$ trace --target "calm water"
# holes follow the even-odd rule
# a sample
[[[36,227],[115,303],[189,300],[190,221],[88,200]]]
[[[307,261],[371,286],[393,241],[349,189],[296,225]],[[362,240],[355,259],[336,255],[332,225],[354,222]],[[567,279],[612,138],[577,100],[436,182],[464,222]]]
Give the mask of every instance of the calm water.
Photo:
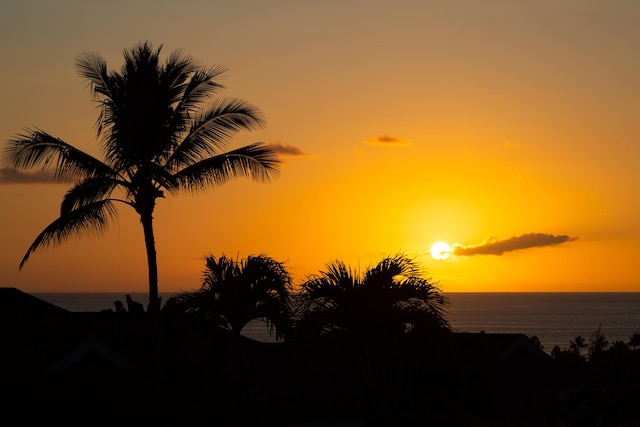
[[[620,340],[627,342],[632,334],[640,331],[640,293],[453,293],[448,295],[451,302],[448,319],[455,330],[462,332],[524,333],[529,336],[537,336],[548,352],[557,344],[562,348],[568,347],[569,342],[579,334],[589,342],[592,333],[600,327],[609,342]]]
[[[588,340],[592,333],[599,327],[609,341],[620,340],[627,342],[632,334],[640,331],[640,293],[446,293],[450,300],[447,318],[454,329],[459,332],[523,333],[529,336],[537,336],[548,352],[557,344],[562,348],[568,347],[569,341],[579,334]],[[126,306],[125,295],[118,293],[35,293],[37,297],[71,311],[99,311],[103,309],[114,308],[114,301],[121,300]],[[272,341],[263,323],[258,321],[247,326],[245,335],[263,341]],[[146,293],[131,293],[132,299],[146,305],[147,297]],[[164,301],[173,294],[163,294]]]

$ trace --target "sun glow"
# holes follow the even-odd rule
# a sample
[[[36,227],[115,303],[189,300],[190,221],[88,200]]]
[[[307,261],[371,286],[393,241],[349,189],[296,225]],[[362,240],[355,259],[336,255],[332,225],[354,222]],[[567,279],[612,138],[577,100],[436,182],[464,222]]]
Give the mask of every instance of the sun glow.
[[[446,243],[441,241],[433,244],[430,250],[432,257],[437,260],[444,260],[448,257],[451,252],[450,246]]]

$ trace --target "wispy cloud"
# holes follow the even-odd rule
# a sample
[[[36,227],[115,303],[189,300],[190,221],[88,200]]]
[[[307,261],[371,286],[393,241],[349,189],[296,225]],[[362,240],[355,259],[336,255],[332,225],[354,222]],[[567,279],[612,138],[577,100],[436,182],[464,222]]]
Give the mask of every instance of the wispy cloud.
[[[532,248],[539,247],[553,246],[572,241],[577,240],[577,237],[572,237],[565,235],[556,235],[541,233],[530,233],[501,240],[494,237],[487,239],[481,244],[468,246],[457,243],[453,245],[452,250],[453,254],[461,256],[484,255],[502,255],[507,252]]]
[[[504,141],[503,147],[508,148],[520,148],[521,146],[521,144],[513,141],[506,141],[505,143]]]
[[[56,181],[53,174],[49,172],[42,171],[30,172],[32,173],[21,172],[7,168],[2,168],[0,171],[0,185],[7,184],[54,184]]]
[[[385,134],[384,134],[377,137],[368,139],[364,141],[366,145],[385,146],[397,146],[406,147],[411,145],[411,142],[400,138],[395,137]]]
[[[303,151],[298,147],[292,145],[288,145],[279,143],[268,143],[269,147],[274,150],[278,154],[283,156],[294,157],[308,157],[309,155]]]

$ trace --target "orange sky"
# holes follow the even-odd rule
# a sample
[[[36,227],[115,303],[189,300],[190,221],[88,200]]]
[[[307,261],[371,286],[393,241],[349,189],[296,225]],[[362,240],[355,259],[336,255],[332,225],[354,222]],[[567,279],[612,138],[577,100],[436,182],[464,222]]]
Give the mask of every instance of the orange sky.
[[[8,0],[0,3],[0,145],[27,126],[36,126],[98,156],[94,127],[96,111],[84,82],[76,74],[74,58],[84,51],[96,51],[105,57],[110,69],[121,68],[123,50],[145,40],[164,45],[164,53],[180,48],[209,65],[220,63],[229,68],[221,95],[242,98],[260,107],[269,122],[264,130],[239,135],[233,146],[262,141],[298,149],[302,155],[286,155],[280,177],[269,185],[237,181],[203,194],[160,199],[155,216],[161,293],[198,288],[206,254],[238,256],[265,253],[287,263],[297,283],[335,258],[363,268],[390,254],[405,252],[419,260],[445,291],[640,291],[637,269],[640,248],[640,58],[636,45],[640,37],[640,3],[632,1],[379,1],[301,2],[297,1],[133,2],[88,3]],[[77,240],[34,254],[20,273],[17,266],[35,236],[56,217],[66,185],[13,182],[0,173],[0,286],[14,286],[28,292],[92,291],[143,292],[147,291],[146,263],[140,223],[132,209],[120,208],[119,220],[100,238]],[[428,253],[431,244],[441,240],[468,249],[439,262]]]

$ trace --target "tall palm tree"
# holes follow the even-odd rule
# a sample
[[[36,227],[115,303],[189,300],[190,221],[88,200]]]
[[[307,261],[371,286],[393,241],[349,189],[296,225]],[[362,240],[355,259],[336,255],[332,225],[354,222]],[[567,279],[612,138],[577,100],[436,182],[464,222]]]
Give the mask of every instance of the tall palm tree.
[[[238,336],[249,321],[257,319],[265,320],[271,331],[275,331],[276,339],[284,338],[291,328],[292,320],[289,298],[292,286],[292,279],[284,264],[265,255],[250,256],[243,260],[234,260],[223,254],[218,259],[212,255],[206,256],[206,264],[201,289],[189,292],[182,292],[173,297],[170,310],[182,312],[214,322]]]
[[[297,328],[304,335],[347,334],[354,337],[383,339],[401,336],[408,333],[415,334],[429,334],[451,330],[444,316],[447,301],[437,285],[424,276],[421,268],[416,262],[404,255],[397,255],[384,258],[376,265],[367,269],[363,274],[359,274],[340,261],[335,261],[328,264],[326,270],[310,277],[306,282],[301,285],[299,322]]]
[[[180,50],[173,51],[162,64],[159,57],[162,46],[155,49],[147,41],[123,52],[124,64],[120,71],[108,71],[106,61],[96,53],[88,52],[77,57],[76,64],[80,76],[86,80],[99,109],[96,130],[106,159],[102,161],[39,129],[27,129],[10,141],[4,152],[4,165],[19,170],[27,170],[39,166],[45,169],[53,169],[57,180],[74,184],[62,199],[60,216],[42,231],[28,249],[20,264],[20,270],[34,251],[59,244],[71,237],[96,232],[103,232],[116,214],[115,201],[132,206],[139,215],[143,229],[147,255],[149,283],[149,311],[157,312],[160,307],[153,216],[156,199],[163,197],[165,192],[196,191],[222,184],[236,177],[245,177],[258,181],[268,181],[277,174],[279,163],[275,152],[263,143],[256,143],[226,152],[222,151],[236,132],[264,128],[265,122],[259,110],[243,100],[211,97],[223,86],[215,80],[227,70],[222,66],[204,67]]]

